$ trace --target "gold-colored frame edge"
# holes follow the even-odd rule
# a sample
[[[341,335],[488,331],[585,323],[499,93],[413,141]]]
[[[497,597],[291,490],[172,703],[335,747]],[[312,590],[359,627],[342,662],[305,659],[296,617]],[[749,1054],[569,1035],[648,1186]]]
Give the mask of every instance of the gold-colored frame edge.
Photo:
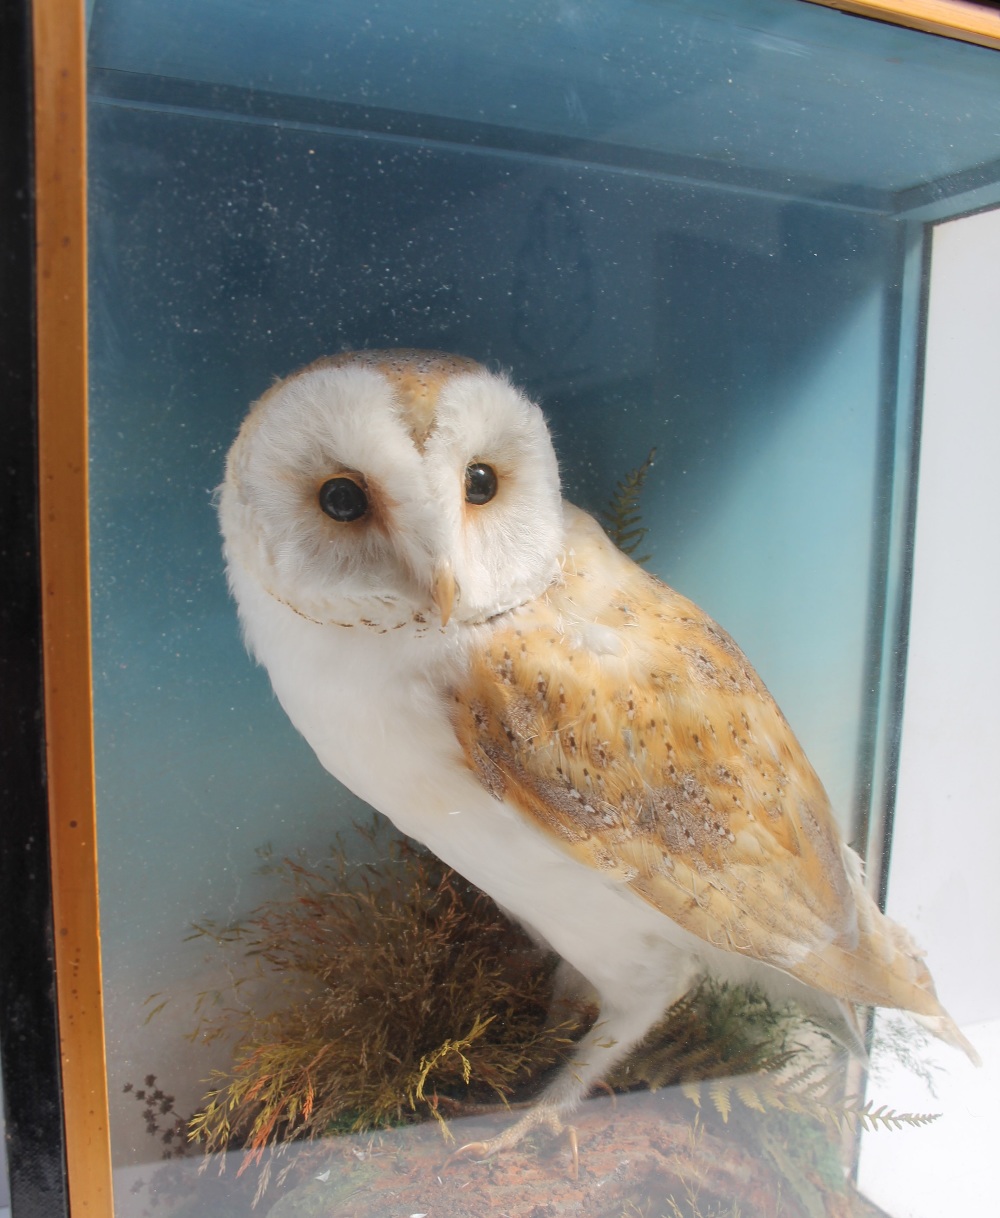
[[[46,749],[51,848],[57,990],[69,1199],[73,1218],[111,1218],[113,1211],[99,929],[90,639],[87,454],[87,329],[85,12],[80,0],[34,0],[32,12],[35,103],[35,183],[39,474]]]
[[[805,0],[808,2],[862,16],[1000,50],[1000,15],[978,4],[959,0]]]

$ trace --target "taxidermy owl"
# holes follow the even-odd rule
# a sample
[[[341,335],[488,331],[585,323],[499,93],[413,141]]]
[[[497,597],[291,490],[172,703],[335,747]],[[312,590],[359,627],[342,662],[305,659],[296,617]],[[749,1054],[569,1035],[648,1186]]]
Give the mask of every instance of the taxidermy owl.
[[[621,554],[591,517],[561,499],[556,459],[542,412],[504,377],[460,356],[402,350],[356,352],[321,360],[274,386],[253,406],[229,454],[219,505],[228,575],[249,648],[267,670],[282,706],[329,772],[492,898],[562,958],[561,982],[596,999],[600,1018],[526,1117],[476,1153],[500,1150],[540,1123],[553,1126],[653,1027],[700,973],[760,985],[780,1000],[791,997],[850,1040],[859,1003],[904,1009],[974,1058],[975,1052],[938,1002],[930,975],[906,931],[883,916],[864,887],[860,859],[842,841],[822,785],[773,699],[734,641],[696,606]]]

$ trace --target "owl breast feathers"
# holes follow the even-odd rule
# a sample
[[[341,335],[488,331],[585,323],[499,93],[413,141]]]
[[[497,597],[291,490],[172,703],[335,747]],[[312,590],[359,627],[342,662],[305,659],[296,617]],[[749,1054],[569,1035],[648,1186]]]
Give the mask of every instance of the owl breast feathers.
[[[264,665],[289,716],[333,774],[491,895],[562,958],[601,1003],[600,1031],[583,1038],[572,1066],[552,1083],[537,1106],[547,1120],[567,1110],[645,1034],[700,970],[759,982],[774,993],[792,995],[852,1037],[857,1003],[903,1008],[975,1059],[975,1052],[941,1007],[921,955],[905,931],[881,914],[864,886],[860,860],[842,841],[824,789],[780,711],[734,641],[696,606],[635,565],[585,513],[561,501],[556,461],[541,411],[504,378],[458,356],[371,350],[320,361],[275,386],[253,407],[230,453],[219,505],[228,571],[249,647]]]

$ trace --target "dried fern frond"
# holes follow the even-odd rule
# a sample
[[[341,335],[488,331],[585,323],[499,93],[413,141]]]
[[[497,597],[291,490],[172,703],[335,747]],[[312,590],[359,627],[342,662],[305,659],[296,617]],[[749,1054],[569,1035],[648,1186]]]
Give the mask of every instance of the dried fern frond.
[[[870,1100],[863,1106],[844,1104],[838,1112],[832,1112],[832,1118],[853,1131],[859,1126],[865,1130],[874,1131],[881,1129],[898,1130],[907,1127],[921,1127],[937,1121],[941,1114],[933,1113],[926,1114],[899,1112],[884,1105],[874,1108],[875,1100]]]
[[[940,1114],[900,1112],[883,1104],[876,1108],[874,1099],[861,1104],[860,1100],[844,1099],[842,1092],[842,1076],[838,1070],[818,1075],[805,1082],[766,1071],[761,1074],[739,1078],[712,1080],[708,1088],[713,1105],[724,1121],[728,1121],[733,1099],[737,1099],[747,1108],[760,1113],[785,1112],[807,1117],[836,1129],[849,1128],[853,1133],[858,1127],[871,1131],[925,1126],[937,1120]]]
[[[654,446],[641,464],[633,469],[617,482],[615,491],[602,514],[604,527],[610,539],[626,554],[632,556],[637,563],[643,564],[649,560],[649,554],[636,557],[635,552],[642,544],[648,529],[641,524],[642,517],[639,507],[639,501],[643,487],[654,460],[656,450]]]
[[[937,1118],[935,1114],[901,1112],[875,1102],[844,1098],[841,1064],[817,1055],[797,1039],[805,1032],[818,1032],[796,1008],[774,1006],[759,989],[716,982],[707,977],[670,1008],[666,1016],[607,1081],[617,1089],[645,1086],[653,1090],[676,1084],[698,1109],[707,1095],[711,1108],[727,1123],[737,1102],[743,1109],[761,1114],[776,1112],[803,1116],[833,1128],[894,1129],[927,1125]]]
[[[925,1126],[937,1120],[940,1114],[902,1112],[871,1100],[864,1102],[843,1096],[843,1072],[839,1067],[825,1068],[819,1061],[809,1061],[801,1068],[796,1068],[801,1057],[809,1057],[805,1050],[799,1048],[777,1053],[762,1060],[755,1073],[730,1076],[707,1075],[701,1080],[688,1079],[682,1085],[683,1094],[700,1109],[706,1092],[715,1112],[727,1123],[737,1101],[744,1109],[758,1114],[785,1113],[807,1118],[836,1130],[860,1128],[871,1131]]]

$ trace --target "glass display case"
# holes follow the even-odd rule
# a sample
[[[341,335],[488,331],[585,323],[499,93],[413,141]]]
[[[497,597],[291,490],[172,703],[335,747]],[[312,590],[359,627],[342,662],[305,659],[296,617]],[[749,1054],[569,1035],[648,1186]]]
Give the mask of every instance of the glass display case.
[[[974,1198],[984,1176],[967,1151],[997,1067],[1000,993],[988,967],[963,941],[1000,931],[986,866],[997,855],[991,791],[958,783],[998,723],[970,694],[999,661],[983,605],[1000,511],[985,489],[996,450],[996,357],[974,325],[1000,305],[982,284],[1000,280],[1000,17],[980,5],[920,5],[822,5],[796,0],[510,0],[480,7],[453,0],[294,0],[94,0],[86,6],[86,285],[59,280],[86,310],[86,347],[62,362],[44,321],[45,217],[39,279],[43,571],[58,600],[45,635],[53,880],[70,1210],[75,1214],[383,1214],[391,1192],[400,1214],[485,1213],[499,1197],[510,1214],[724,1214],[940,1214],[920,1165],[952,1155],[953,1199]],[[299,1001],[290,958],[276,947],[289,909],[371,864],[369,886],[446,881],[383,829],[359,836],[371,812],[321,767],[246,652],[226,583],[215,505],[226,453],[249,406],[279,378],[321,356],[370,347],[451,351],[509,372],[549,419],[567,499],[606,520],[632,477],[647,569],[696,602],[737,640],[782,709],[825,785],[843,837],[864,857],[870,891],[926,945],[941,998],[985,1059],[981,1071],[890,1017],[866,1026],[872,1077],[855,1054],[823,1092],[834,1119],[818,1120],[787,1095],[708,1082],[594,1095],[578,1117],[578,1176],[544,1136],[486,1164],[449,1160],[442,1124],[463,1142],[511,1116],[452,1113],[447,1092],[408,1105],[425,1123],[368,1122],[347,1108],[318,1141],[291,1141],[298,1118],[283,1107],[270,1143],[218,1124],[208,1173],[194,1131],[210,1100],[264,1045],[265,1016]],[[58,55],[60,17],[36,0],[35,55]],[[73,143],[62,142],[38,191],[59,191]],[[934,672],[949,630],[986,648],[968,649]],[[766,1069],[807,1035],[798,1027],[754,1060]],[[943,704],[964,725],[953,740],[934,719]],[[939,1069],[938,1098],[920,1089]]]

